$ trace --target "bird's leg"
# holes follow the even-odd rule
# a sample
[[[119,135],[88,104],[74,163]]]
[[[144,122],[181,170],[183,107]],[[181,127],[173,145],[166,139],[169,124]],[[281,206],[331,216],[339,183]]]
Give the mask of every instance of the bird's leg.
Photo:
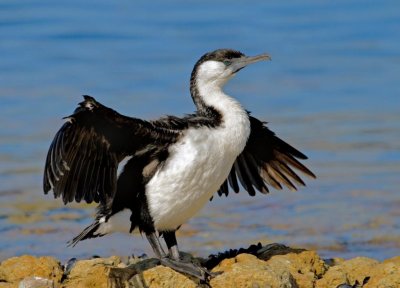
[[[157,258],[161,259],[167,257],[167,256],[162,247],[159,241],[159,239],[155,232],[153,231],[154,232],[146,233],[146,236],[153,250],[157,257]]]
[[[178,261],[181,260],[178,247],[176,238],[175,233],[175,231],[173,232],[168,231],[163,233],[165,242],[166,242],[169,252],[169,254],[170,258],[171,258]]]
[[[181,258],[179,252],[175,234],[175,231],[168,231],[166,232],[162,232],[167,246],[169,250],[169,258],[161,258],[161,264],[165,266],[169,267],[177,271],[197,278],[205,282],[210,276],[214,275],[206,269],[202,267],[191,262],[184,262]]]

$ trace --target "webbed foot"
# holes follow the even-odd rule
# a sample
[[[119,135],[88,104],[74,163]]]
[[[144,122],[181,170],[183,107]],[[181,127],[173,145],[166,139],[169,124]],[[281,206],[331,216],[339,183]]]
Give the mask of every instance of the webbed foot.
[[[191,262],[185,262],[181,260],[175,260],[167,257],[163,257],[165,258],[160,259],[161,264],[174,270],[178,272],[192,276],[201,280],[202,281],[207,281],[210,279],[222,273],[214,273],[210,271],[205,268]]]

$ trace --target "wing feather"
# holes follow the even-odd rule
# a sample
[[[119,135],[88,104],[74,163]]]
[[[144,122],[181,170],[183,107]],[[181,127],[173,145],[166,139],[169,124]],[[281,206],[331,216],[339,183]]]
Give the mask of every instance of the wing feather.
[[[219,191],[218,192],[219,196],[225,195],[226,197],[228,194],[229,188],[226,180],[222,185]]]
[[[257,190],[266,195],[269,191],[260,175],[259,168],[252,154],[248,153],[243,153],[243,164],[248,172],[250,180]]]
[[[267,172],[274,177],[275,180],[283,184],[288,188],[293,191],[297,190],[296,186],[293,185],[293,184],[285,175],[280,169],[276,163],[276,161],[272,161],[267,167]]]
[[[239,185],[236,177],[235,166],[233,166],[229,175],[228,178],[229,185],[232,187],[235,193],[238,193],[240,189],[239,190]],[[226,195],[227,197],[227,194]]]
[[[237,175],[240,181],[243,186],[248,192],[250,196],[254,196],[255,195],[255,191],[253,187],[252,182],[249,177],[248,172],[247,174],[246,168],[244,164],[244,160],[242,159],[242,155],[239,155],[238,159],[235,163],[234,165],[236,170]]]
[[[155,145],[175,141],[179,134],[179,130],[164,123],[164,127],[158,127],[156,122],[149,122],[124,116],[98,102],[92,97],[84,95],[84,101],[80,103],[72,115],[65,118],[67,120],[56,134],[50,146],[45,164],[43,188],[46,195],[52,189],[55,197],[62,197],[64,203],[84,200],[89,203],[94,202],[105,203],[115,195],[116,188],[118,164],[128,155],[134,155],[136,151],[145,147],[150,144]]]
[[[239,192],[238,180],[251,197],[255,195],[255,189],[265,194],[268,193],[268,184],[276,189],[281,190],[283,185],[292,190],[297,190],[296,185],[306,186],[304,182],[293,168],[305,175],[315,179],[315,175],[297,159],[304,160],[308,157],[275,135],[275,134],[266,127],[264,123],[253,117],[249,116],[251,127],[251,132],[245,148],[237,158],[226,181],[224,182],[223,186],[229,185],[235,192]],[[225,188],[221,188],[218,195],[229,195]]]

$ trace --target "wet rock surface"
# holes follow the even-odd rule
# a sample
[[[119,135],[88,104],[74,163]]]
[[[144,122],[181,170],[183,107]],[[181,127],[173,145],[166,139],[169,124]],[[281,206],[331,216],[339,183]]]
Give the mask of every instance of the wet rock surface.
[[[215,255],[210,255],[207,259],[199,258],[192,258],[189,253],[182,256],[188,261],[194,261],[218,274],[207,282],[202,284],[199,280],[177,272],[167,267],[162,266],[158,259],[126,258],[114,256],[107,258],[96,258],[85,260],[72,260],[63,265],[53,257],[37,257],[26,255],[7,259],[0,264],[0,288],[7,287],[35,288],[60,287],[68,288],[79,287],[176,287],[276,287],[345,288],[400,287],[400,256],[394,257],[381,262],[369,258],[359,257],[348,260],[340,259],[323,259],[314,251],[292,248],[279,244],[271,244],[264,246],[257,244],[244,249],[231,250]]]

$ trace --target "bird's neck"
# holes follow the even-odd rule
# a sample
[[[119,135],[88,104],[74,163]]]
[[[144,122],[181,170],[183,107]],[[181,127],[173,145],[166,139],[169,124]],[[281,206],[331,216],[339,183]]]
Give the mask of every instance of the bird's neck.
[[[193,100],[198,109],[198,113],[207,117],[212,117],[214,121],[219,122],[218,126],[230,131],[229,133],[238,141],[240,140],[244,142],[240,146],[245,144],[250,133],[250,123],[248,113],[237,100],[227,95],[222,89],[223,84],[215,82],[202,83],[201,79],[196,81],[191,81],[191,92]]]
[[[246,115],[246,119],[248,117],[246,112],[239,102],[225,93],[222,88],[225,83],[222,83],[218,81],[213,81],[211,82],[200,79],[195,79],[191,78],[190,89],[191,95],[196,106],[199,114],[206,116],[217,116],[214,114],[220,114],[219,116],[223,118],[226,116],[235,114]]]

